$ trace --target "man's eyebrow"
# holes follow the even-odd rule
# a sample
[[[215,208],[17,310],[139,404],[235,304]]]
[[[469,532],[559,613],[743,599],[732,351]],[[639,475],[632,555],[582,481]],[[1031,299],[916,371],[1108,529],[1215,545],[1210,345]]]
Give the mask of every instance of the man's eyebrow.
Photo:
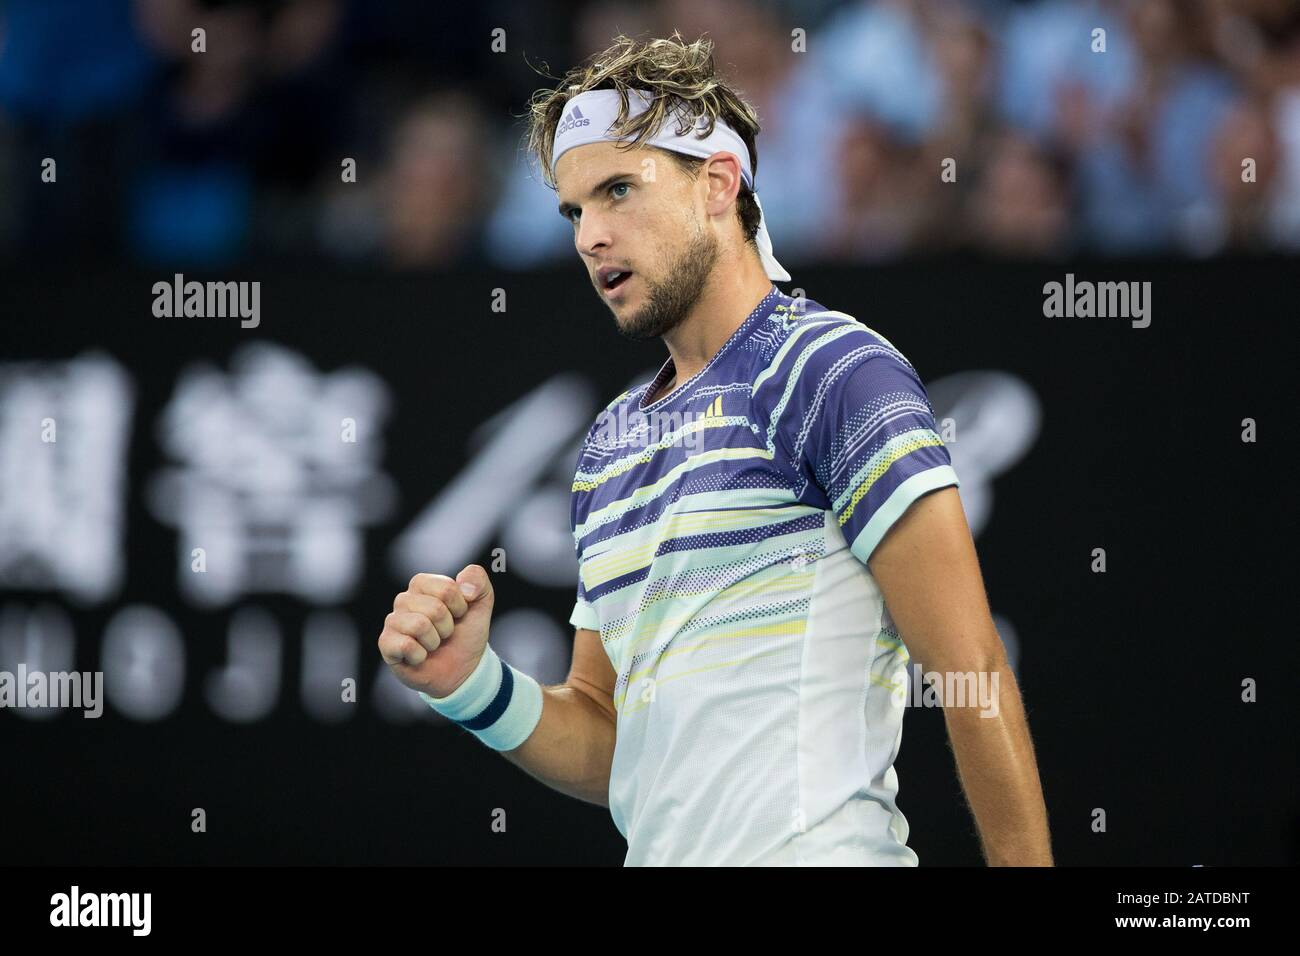
[[[589,191],[588,196],[594,197],[601,194],[617,182],[631,179],[634,174],[629,172],[619,172],[605,178]],[[572,203],[566,202],[561,202],[558,207],[558,214],[567,219],[569,213],[580,207]]]

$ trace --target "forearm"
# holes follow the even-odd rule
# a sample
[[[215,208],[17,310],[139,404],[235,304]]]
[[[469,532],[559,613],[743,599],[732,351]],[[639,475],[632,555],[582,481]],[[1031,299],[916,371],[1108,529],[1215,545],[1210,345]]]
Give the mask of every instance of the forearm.
[[[540,781],[569,796],[602,806],[607,806],[609,781],[614,749],[616,712],[576,686],[567,684],[543,688],[543,700],[541,717],[535,729],[519,747],[502,753],[506,758]]]
[[[988,673],[997,673],[996,713],[977,706],[945,706],[945,718],[957,765],[960,780],[975,819],[987,863],[996,866],[1053,866],[1047,817],[1034,753],[1019,688],[1004,654],[991,663]]]

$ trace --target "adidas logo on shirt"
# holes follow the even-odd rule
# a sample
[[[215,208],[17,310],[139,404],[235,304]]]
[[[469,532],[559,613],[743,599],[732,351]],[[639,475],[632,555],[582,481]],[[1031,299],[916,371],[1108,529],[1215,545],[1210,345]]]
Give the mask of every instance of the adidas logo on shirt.
[[[563,116],[561,121],[556,131],[557,136],[575,128],[590,125],[590,120],[584,117],[578,106],[575,106],[567,115]]]

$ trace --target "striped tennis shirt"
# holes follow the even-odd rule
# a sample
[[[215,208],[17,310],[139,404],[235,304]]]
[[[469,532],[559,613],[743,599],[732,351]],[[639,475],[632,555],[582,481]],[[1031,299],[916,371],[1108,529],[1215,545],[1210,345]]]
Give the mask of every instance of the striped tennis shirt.
[[[867,864],[915,866],[893,766],[901,741],[907,654],[865,561],[893,523],[922,494],[958,482],[918,373],[891,342],[847,315],[786,296],[774,286],[700,373],[646,405],[676,374],[670,357],[653,381],[627,391],[606,406],[585,437],[572,486],[571,518],[580,571],[572,625],[597,631],[616,673],[617,736],[608,795],[612,819],[629,844],[625,865]]]

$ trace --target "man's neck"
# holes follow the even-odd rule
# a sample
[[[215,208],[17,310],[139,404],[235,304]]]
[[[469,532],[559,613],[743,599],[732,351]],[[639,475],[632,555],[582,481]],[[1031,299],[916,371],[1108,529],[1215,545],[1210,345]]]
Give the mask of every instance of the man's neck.
[[[705,367],[771,290],[772,284],[756,256],[747,247],[737,261],[734,257],[729,262],[720,258],[695,306],[679,325],[663,336],[676,376],[653,400],[668,394],[680,384],[689,380]]]

